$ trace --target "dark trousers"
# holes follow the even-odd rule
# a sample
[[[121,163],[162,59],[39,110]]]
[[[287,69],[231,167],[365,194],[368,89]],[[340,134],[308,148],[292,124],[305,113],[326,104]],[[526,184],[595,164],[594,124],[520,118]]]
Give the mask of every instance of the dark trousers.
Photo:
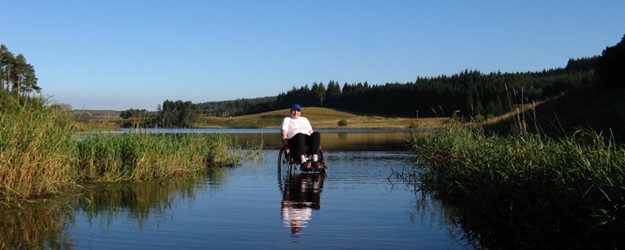
[[[320,142],[320,134],[317,132],[315,132],[310,135],[307,135],[299,133],[295,135],[290,139],[288,141],[289,146],[291,150],[295,150],[296,155],[298,156],[306,154],[310,155],[315,154],[319,154]],[[299,160],[299,158],[296,159]]]

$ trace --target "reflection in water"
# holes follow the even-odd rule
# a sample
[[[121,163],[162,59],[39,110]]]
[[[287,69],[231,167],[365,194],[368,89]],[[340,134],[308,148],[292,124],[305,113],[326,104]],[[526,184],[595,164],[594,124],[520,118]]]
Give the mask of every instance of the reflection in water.
[[[321,133],[323,138],[323,148],[330,150],[373,150],[377,151],[382,150],[405,150],[407,146],[407,141],[409,138],[422,136],[431,132],[431,129],[316,129],[316,131]],[[280,139],[280,131],[276,124],[276,128],[224,129],[207,128],[203,129],[148,129],[144,131],[155,133],[216,133],[225,134],[229,136],[240,145],[244,147],[250,143],[255,144],[261,141],[266,148],[279,148],[283,145]]]
[[[405,150],[408,148],[407,143],[408,139],[414,136],[419,136],[424,134],[423,132],[401,131],[373,132],[334,132],[322,131],[322,149],[332,151],[357,151],[361,150],[376,151],[399,150]],[[229,134],[233,140],[243,146],[247,145],[251,142],[257,142],[262,141],[265,148],[280,148],[282,145],[278,129],[274,134]]]
[[[130,185],[126,184],[114,184],[106,185],[100,184],[89,188],[85,195],[85,199],[89,202],[83,203],[82,209],[86,214],[87,219],[90,223],[94,218],[101,218],[102,226],[108,228],[111,219],[124,210],[129,215],[127,216],[140,226],[151,216],[155,216],[163,219],[167,211],[171,210],[173,204],[182,200],[193,201],[199,191],[206,187],[203,187],[204,181],[208,176],[210,180],[210,188],[218,187],[225,177],[226,168],[211,168],[207,173],[161,181],[138,183]]]
[[[42,204],[33,204],[27,208],[5,209],[0,209],[0,249],[71,249],[71,240],[67,232],[67,228],[74,223],[73,213],[69,207],[52,202],[45,202]]]
[[[258,248],[277,249],[308,248],[313,245],[328,249],[350,246],[357,249],[456,249],[465,247],[447,238],[447,213],[439,203],[428,196],[414,204],[414,194],[396,187],[405,182],[388,183],[389,168],[396,169],[412,164],[410,154],[406,152],[383,152],[379,151],[355,152],[327,150],[327,157],[332,163],[332,175],[280,173],[276,190],[276,150],[264,150],[264,162],[247,161],[235,168],[213,168],[200,175],[139,184],[99,184],[86,186],[79,194],[62,201],[38,204],[22,204],[22,208],[13,210],[0,209],[0,249],[84,249],[88,248],[111,249],[251,249]],[[324,210],[321,214],[321,193],[324,188]],[[354,207],[366,210],[354,216]],[[281,202],[280,219],[277,213],[277,202]]]
[[[317,173],[313,174],[297,173],[289,173],[285,179],[282,191],[283,198],[281,202],[281,208],[282,220],[285,227],[290,227],[292,235],[296,235],[300,234],[302,229],[306,227],[312,216],[312,209],[316,210],[320,209],[320,200],[325,174],[321,174]]]
[[[130,184],[95,184],[85,186],[85,191],[70,197],[60,197],[50,200],[44,200],[36,204],[23,204],[20,208],[0,209],[0,249],[70,249],[74,248],[72,240],[69,235],[68,230],[76,225],[75,217],[77,213],[84,213],[89,223],[92,223],[94,219],[100,219],[100,225],[108,229],[114,217],[123,212],[128,213],[128,217],[140,227],[151,216],[161,216],[171,209],[173,203],[183,200],[193,200],[199,190],[204,188],[201,184],[207,177],[212,180],[210,188],[214,188],[220,185],[225,177],[225,168],[212,168],[207,174],[178,178],[174,178],[170,180]]]

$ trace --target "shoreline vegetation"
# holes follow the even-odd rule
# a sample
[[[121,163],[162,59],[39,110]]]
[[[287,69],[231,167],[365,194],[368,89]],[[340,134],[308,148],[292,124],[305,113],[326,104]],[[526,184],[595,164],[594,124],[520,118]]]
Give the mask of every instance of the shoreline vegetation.
[[[193,134],[187,135],[164,135],[136,132],[112,135],[95,133],[78,138],[72,119],[55,105],[47,105],[45,99],[34,97],[16,99],[9,97],[7,91],[0,91],[2,99],[2,113],[0,121],[0,203],[9,206],[41,197],[59,194],[69,189],[76,188],[83,184],[94,182],[119,182],[161,180],[175,176],[203,171],[210,167],[236,164],[241,160],[233,143],[224,135]]]
[[[622,99],[625,80],[625,38],[616,46],[607,48],[601,57],[587,61],[595,68],[584,72],[584,77],[561,95],[552,95],[553,99],[532,100],[530,105],[521,105],[527,101],[522,93],[515,102],[509,100],[508,110],[516,110],[498,117],[458,117],[420,118],[417,109],[414,118],[393,118],[352,114],[333,109],[309,107],[304,109],[304,115],[313,121],[316,128],[437,128],[433,135],[410,139],[412,147],[421,164],[411,173],[400,177],[411,178],[420,190],[432,194],[454,210],[453,218],[464,231],[468,240],[480,248],[509,249],[534,248],[610,249],[625,245],[625,239],[620,235],[625,229],[625,157],[623,125],[625,121],[625,103]],[[152,120],[135,117],[128,119],[114,117],[78,120],[57,105],[48,106],[42,98],[23,96],[1,88],[0,93],[0,204],[13,205],[38,197],[57,194],[83,183],[96,182],[145,181],[205,170],[210,166],[235,164],[240,160],[228,139],[218,136],[190,136],[129,133],[120,135],[96,134],[79,139],[75,137],[76,131],[105,130],[160,124],[191,127],[276,127],[287,112],[282,110],[233,117],[185,116],[177,106],[195,109],[187,102],[165,102],[161,113]],[[542,128],[550,121],[558,131]],[[569,80],[558,78],[557,83],[568,86]],[[468,72],[457,77],[480,75]],[[527,83],[520,74],[518,84]],[[466,103],[468,108],[473,106],[474,100]],[[581,129],[577,126],[588,126],[594,129]]]
[[[312,122],[315,128],[343,128],[366,129],[370,128],[383,129],[430,128],[434,128],[439,127],[448,122],[449,119],[444,117],[438,118],[426,118],[388,117],[373,115],[359,115],[334,109],[321,107],[306,107],[303,114]],[[246,115],[227,117],[220,117],[205,115],[200,116],[193,124],[192,128],[278,128],[283,118],[289,115],[289,109],[279,110]],[[118,130],[124,127],[135,127],[143,122],[141,119],[123,119],[118,116],[121,111],[103,110],[75,110],[67,112],[74,117],[86,117],[88,118],[75,119],[75,125],[79,131],[97,131]]]
[[[412,148],[420,164],[412,173],[394,173],[397,177],[406,179],[418,189],[439,199],[452,210],[452,220],[464,231],[466,239],[477,248],[494,249],[616,249],[625,245],[622,233],[625,229],[625,151],[623,131],[625,104],[621,97],[625,89],[625,36],[622,41],[614,47],[608,47],[599,59],[592,84],[583,86],[556,99],[511,116],[508,121],[497,123],[506,133],[500,134],[497,128],[485,123],[467,126],[451,123],[428,136],[411,139]],[[547,115],[557,113],[562,117],[555,119],[558,131],[544,126]],[[576,128],[570,124],[584,125],[594,129]]]
[[[625,228],[625,149],[616,145],[614,141],[594,132],[581,130],[567,138],[555,139],[539,134],[525,133],[505,136],[487,135],[480,128],[470,128],[451,125],[438,131],[431,136],[412,139],[411,144],[420,164],[419,171],[409,174],[397,174],[404,178],[409,178],[420,190],[432,194],[454,210],[453,219],[463,228],[468,240],[480,248],[509,249],[531,248],[548,249],[564,248],[571,249],[604,249],[617,248],[625,243],[620,234]]]

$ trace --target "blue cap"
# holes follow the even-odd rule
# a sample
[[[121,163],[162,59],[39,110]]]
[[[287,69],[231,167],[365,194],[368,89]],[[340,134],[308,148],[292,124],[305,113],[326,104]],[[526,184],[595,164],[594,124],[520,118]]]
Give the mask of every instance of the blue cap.
[[[295,105],[294,103],[291,109],[292,110],[297,110],[301,111],[301,106],[299,104],[295,103]]]

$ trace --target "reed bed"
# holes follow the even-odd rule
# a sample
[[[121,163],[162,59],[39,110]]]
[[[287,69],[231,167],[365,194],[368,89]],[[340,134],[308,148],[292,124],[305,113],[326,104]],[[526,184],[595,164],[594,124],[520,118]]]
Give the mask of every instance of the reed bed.
[[[622,246],[625,242],[621,234],[625,231],[625,150],[599,134],[587,131],[581,131],[566,139],[550,139],[534,134],[526,134],[506,137],[485,135],[478,130],[451,127],[437,133],[433,136],[412,140],[413,149],[423,166],[419,174],[419,186],[422,190],[432,192],[445,203],[458,209],[455,217],[467,233],[468,238],[486,248],[611,248]]]
[[[58,193],[69,184],[74,183],[75,169],[76,142],[73,136],[70,119],[59,110],[41,105],[42,100],[32,99],[23,104],[11,103],[5,98],[0,115],[0,203],[15,203],[33,197]]]
[[[0,89],[0,205],[11,206],[34,198],[62,193],[65,189],[77,186],[78,183],[91,182],[142,181],[165,179],[174,176],[198,172],[212,166],[237,164],[241,159],[231,141],[226,135],[189,134],[185,135],[163,135],[138,132],[119,134],[98,133],[85,136],[78,139],[71,118],[54,105],[48,105],[45,99],[32,97],[16,100]]]
[[[212,165],[235,164],[239,159],[229,151],[232,147],[230,140],[224,135],[194,134],[154,134],[143,132],[134,132],[115,135],[96,134],[85,137],[78,144],[79,160],[78,167],[79,181],[99,182],[142,181],[166,178],[179,175],[201,171]]]

